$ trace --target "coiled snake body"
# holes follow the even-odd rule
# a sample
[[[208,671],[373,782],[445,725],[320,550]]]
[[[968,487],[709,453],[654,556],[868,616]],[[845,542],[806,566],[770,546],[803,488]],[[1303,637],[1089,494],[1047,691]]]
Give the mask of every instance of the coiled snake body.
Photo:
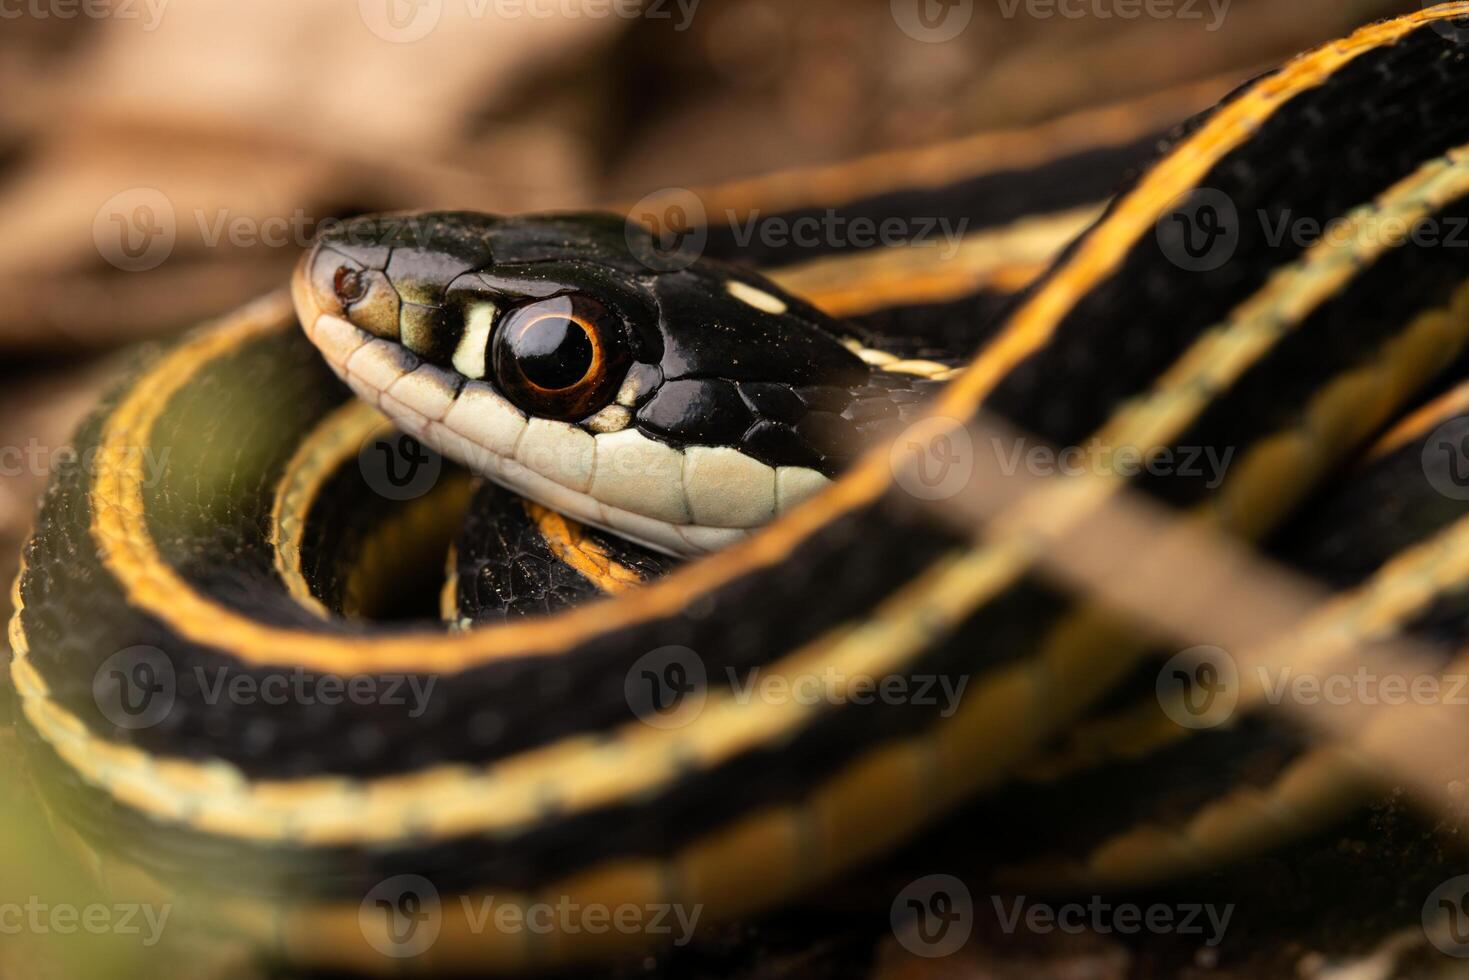
[[[1452,380],[1469,333],[1469,256],[1412,231],[1469,218],[1469,53],[1452,26],[1469,8],[1461,2],[1371,27],[1253,82],[1183,130],[1089,230],[997,317],[980,317],[981,295],[848,323],[739,265],[650,261],[647,235],[618,219],[584,215],[506,218],[452,212],[359,219],[316,244],[297,271],[293,304],[272,296],[158,354],[112,394],[76,438],[90,464],[61,471],[46,495],[17,590],[13,677],[50,800],[90,845],[151,880],[211,897],[222,918],[276,955],[310,965],[364,969],[437,971],[599,961],[659,943],[647,932],[482,932],[447,898],[433,906],[433,942],[415,945],[361,909],[385,882],[424,881],[439,895],[697,908],[711,922],[765,909],[884,852],[985,790],[1037,815],[1030,838],[972,857],[973,864],[1080,885],[1150,882],[1217,864],[1319,826],[1365,792],[1361,769],[1272,717],[1197,736],[1165,717],[1152,694],[1156,638],[1036,573],[1035,541],[998,524],[970,537],[938,522],[899,476],[886,443],[928,420],[998,415],[1042,445],[1120,447],[1229,461],[1227,471],[1108,472],[1087,492],[1046,498],[1059,527],[1128,487],[1241,538],[1269,538],[1272,557],[1337,589],[1339,628],[1367,639],[1420,633],[1448,651],[1462,630],[1461,504],[1423,476],[1428,434],[1459,410],[1453,398],[1408,417]],[[401,507],[370,486],[358,449],[381,423],[365,400],[428,445],[494,482],[476,491],[455,470]],[[365,618],[424,589],[402,549],[440,540],[473,494],[444,598],[454,628]],[[822,681],[823,698],[747,698],[750,677]],[[955,692],[955,699],[855,697],[866,679]],[[1227,259],[1211,262],[1196,217],[1222,201]],[[1357,233],[1304,242],[1271,229],[1336,221]],[[314,697],[220,698],[233,684],[261,693],[288,682]],[[1343,468],[1399,418],[1410,418],[1364,462]],[[145,455],[168,448],[166,468],[151,481]],[[1113,764],[1120,743],[1151,766]]]

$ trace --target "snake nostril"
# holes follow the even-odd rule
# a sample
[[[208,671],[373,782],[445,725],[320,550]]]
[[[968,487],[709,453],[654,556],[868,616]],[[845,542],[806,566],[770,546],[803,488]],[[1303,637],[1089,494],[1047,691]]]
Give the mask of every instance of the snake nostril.
[[[333,289],[338,299],[345,305],[358,301],[366,294],[368,288],[361,271],[344,266],[338,268],[333,277]]]

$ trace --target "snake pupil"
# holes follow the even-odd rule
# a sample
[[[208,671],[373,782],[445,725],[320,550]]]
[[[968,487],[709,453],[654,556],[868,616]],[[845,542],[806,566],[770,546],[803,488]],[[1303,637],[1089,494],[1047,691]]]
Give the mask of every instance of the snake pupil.
[[[565,316],[549,315],[529,323],[517,338],[514,346],[522,373],[529,382],[547,390],[556,391],[572,387],[585,377],[594,359],[593,345],[585,329],[575,320]]]
[[[493,375],[502,392],[529,414],[562,421],[583,420],[604,406],[611,398],[626,371],[629,353],[621,320],[595,298],[578,294],[566,294],[533,301],[512,309],[496,327],[489,346]]]

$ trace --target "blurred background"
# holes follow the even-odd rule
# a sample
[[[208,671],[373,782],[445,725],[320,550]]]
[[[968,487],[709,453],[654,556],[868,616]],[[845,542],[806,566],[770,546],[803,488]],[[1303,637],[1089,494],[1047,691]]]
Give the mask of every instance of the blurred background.
[[[320,220],[365,211],[439,206],[508,211],[612,205],[667,187],[708,187],[736,179],[1007,130],[1168,89],[1179,89],[1180,120],[1260,70],[1370,20],[1421,6],[1414,0],[380,0],[0,0],[0,373],[0,576],[9,581],[34,501],[74,425],[137,343],[158,341],[280,285]],[[15,893],[35,891],[26,875],[64,881],[39,824],[18,823],[0,838],[0,876]],[[7,955],[4,976],[73,976],[44,938],[31,937],[19,962]],[[923,26],[940,15],[961,28],[950,36]]]

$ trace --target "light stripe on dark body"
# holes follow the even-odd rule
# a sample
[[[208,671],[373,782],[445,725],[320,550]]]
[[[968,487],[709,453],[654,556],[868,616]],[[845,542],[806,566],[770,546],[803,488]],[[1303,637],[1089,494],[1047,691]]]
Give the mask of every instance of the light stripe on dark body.
[[[295,889],[355,908],[363,887],[393,872],[425,873],[446,889],[555,889],[566,876],[627,861],[652,897],[695,902],[714,894],[716,913],[758,907],[888,847],[978,788],[990,787],[1125,677],[1147,641],[1124,630],[1068,638],[1064,628],[1087,608],[1036,578],[1026,543],[998,534],[975,544],[938,529],[893,479],[885,452],[856,459],[828,490],[744,542],[629,593],[557,614],[443,636],[420,627],[376,628],[309,615],[284,594],[257,503],[275,485],[293,442],[344,398],[279,305],[261,308],[164,356],[103,408],[77,441],[113,454],[144,426],[152,438],[198,426],[201,401],[244,405],[263,390],[292,412],[229,413],[176,445],[164,482],[141,493],[149,541],[142,541],[126,488],[71,467],[51,487],[27,556],[19,684],[41,755],[55,711],[74,716],[93,739],[184,762],[228,762],[249,782],[278,783],[332,775],[379,789],[370,818],[305,828],[318,810],[275,824],[267,801],[244,790],[230,830],[209,831],[212,800],[151,775],[122,800],[103,783],[120,770],[85,769],[101,745],[57,768],[70,814],[144,863],[179,875]],[[1293,63],[1269,84],[1247,89],[1189,133],[1015,307],[967,369],[937,395],[933,411],[966,420],[983,406],[1048,442],[1076,446],[1098,432],[1149,450],[1195,444],[1241,457],[1222,483],[1109,480],[1107,493],[1131,484],[1245,534],[1269,531],[1327,470],[1291,455],[1275,467],[1258,462],[1274,437],[1333,421],[1320,453],[1341,460],[1404,408],[1465,339],[1465,317],[1442,318],[1443,359],[1421,358],[1423,313],[1446,307],[1469,271],[1464,254],[1389,243],[1307,253],[1288,239],[1272,245],[1255,217],[1330,220],[1375,200],[1388,213],[1411,213],[1417,199],[1384,193],[1438,165],[1462,175],[1464,160],[1434,162],[1469,139],[1462,107],[1469,71],[1454,45],[1421,16],[1373,29]],[[183,684],[165,726],[128,732],[102,716],[92,695],[93,673],[110,654],[138,643],[161,647],[182,676],[198,665],[246,674],[297,662],[310,671],[404,671],[438,681],[430,710],[413,719],[359,706],[220,709]],[[672,325],[671,308],[699,308],[681,286],[731,275],[795,311],[852,391],[874,373],[842,345],[824,319],[753,275],[700,265],[631,293],[606,227],[580,242],[596,257],[574,280],[650,330],[629,339],[631,363],[667,365],[691,321]],[[757,666],[780,673],[797,650],[835,668],[968,680],[965,701],[950,718],[930,704],[735,705],[731,688]],[[389,319],[429,362],[452,363],[467,320],[440,319],[459,280],[493,259],[478,236],[494,219],[440,217],[442,265],[415,264],[424,312]],[[629,668],[647,652],[674,645],[696,650],[707,672],[708,707],[678,732],[638,724],[623,689]],[[1227,194],[1244,217],[1232,261],[1205,274],[1170,261],[1155,229],[1180,195],[1204,186]],[[1403,383],[1370,412],[1323,396],[1346,373],[1383,364]],[[165,605],[147,588],[181,569],[203,598],[174,589]],[[1352,153],[1342,155],[1338,105],[1373,121],[1351,131]],[[514,223],[535,242],[560,220],[580,235],[582,218]],[[515,253],[523,262],[576,263],[551,246]],[[449,812],[449,794],[484,793],[479,809]],[[1409,297],[1394,289],[1403,256],[1419,288]],[[335,288],[340,261],[328,269],[309,266],[310,282]],[[513,288],[570,280],[522,270]],[[425,789],[404,780],[437,767],[444,783]],[[1228,340],[1249,356],[1198,358]],[[1453,214],[1469,184],[1427,210]],[[301,786],[300,806],[341,799]],[[1256,499],[1269,486],[1275,506],[1235,510]],[[512,768],[540,748],[534,777]],[[1403,89],[1414,92],[1414,113],[1397,112]],[[606,759],[617,759],[617,785],[606,785]],[[1275,296],[1279,275],[1299,291]],[[1307,371],[1298,345],[1319,353]]]

